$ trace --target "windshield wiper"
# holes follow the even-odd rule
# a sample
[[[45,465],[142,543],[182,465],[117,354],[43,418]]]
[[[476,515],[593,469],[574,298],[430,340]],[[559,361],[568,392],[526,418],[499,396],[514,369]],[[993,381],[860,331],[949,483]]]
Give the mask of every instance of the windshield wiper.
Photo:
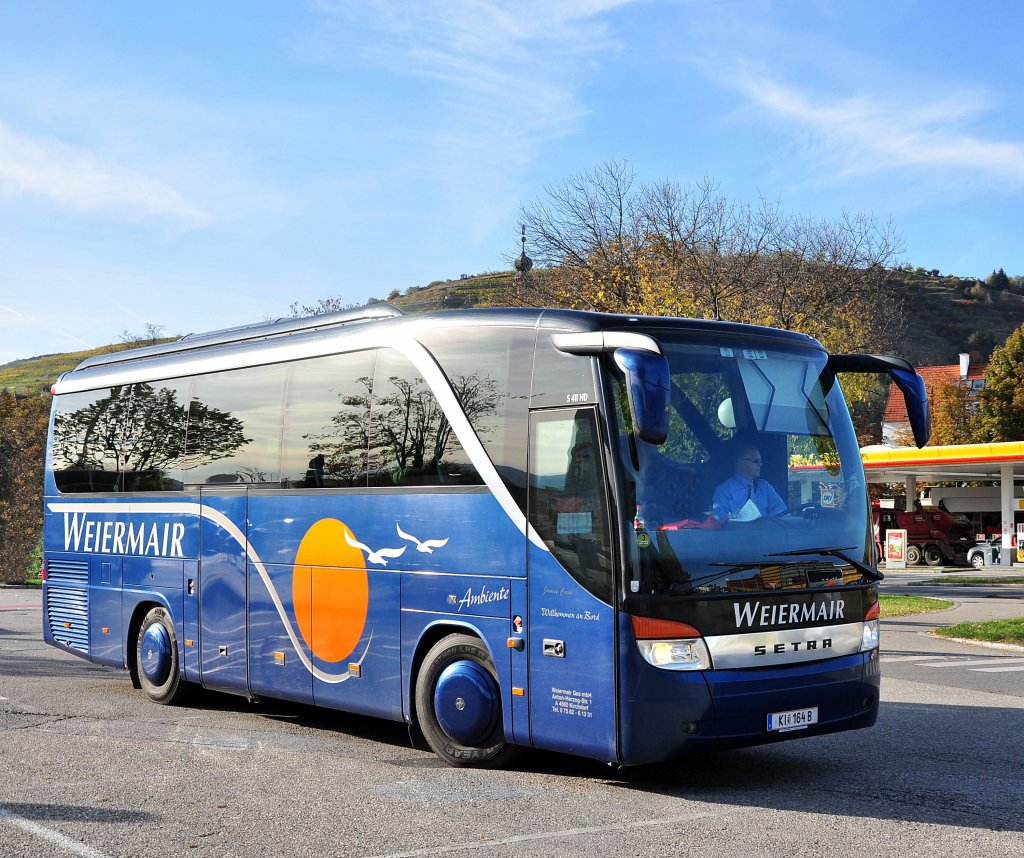
[[[815,554],[821,554],[838,558],[849,564],[870,580],[875,581],[880,581],[884,579],[884,575],[877,570],[848,556],[844,552],[857,549],[853,546],[840,548],[814,548],[767,554],[765,558],[772,557],[799,556]],[[698,585],[709,582],[735,572],[776,564],[767,564],[763,560],[732,563],[723,562],[708,564],[714,566],[728,567],[719,572],[675,584],[672,589],[685,586],[688,591],[694,591]]]
[[[795,556],[817,554],[835,557],[844,561],[852,566],[870,580],[878,582],[884,579],[884,575],[876,569],[856,560],[843,552],[856,550],[855,546],[841,548],[812,548],[769,554],[770,557]]]

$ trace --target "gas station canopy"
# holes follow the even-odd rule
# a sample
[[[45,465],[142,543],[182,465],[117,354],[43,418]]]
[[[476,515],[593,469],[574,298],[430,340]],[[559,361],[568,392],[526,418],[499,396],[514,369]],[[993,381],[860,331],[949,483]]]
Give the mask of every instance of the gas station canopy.
[[[939,482],[991,482],[1000,485],[1000,500],[1002,543],[1007,556],[1011,556],[1010,551],[1015,519],[1014,483],[1016,479],[1024,480],[1024,442],[995,443],[927,447],[920,449],[905,447],[871,446],[861,450],[866,480],[870,483],[904,483],[906,510],[912,512],[918,481]]]
[[[999,482],[1008,468],[1012,476],[1024,480],[1024,442],[995,443],[926,447],[921,449],[906,447],[873,446],[862,448],[861,453],[867,481],[874,483],[889,483],[904,482],[908,476],[921,480],[940,482],[983,481]]]

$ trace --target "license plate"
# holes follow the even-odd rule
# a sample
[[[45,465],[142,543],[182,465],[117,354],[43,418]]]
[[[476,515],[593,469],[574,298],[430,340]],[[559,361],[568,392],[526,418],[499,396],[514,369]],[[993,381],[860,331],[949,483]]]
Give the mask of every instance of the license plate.
[[[818,722],[818,707],[812,707],[768,714],[767,719],[767,730],[782,732],[803,729]]]

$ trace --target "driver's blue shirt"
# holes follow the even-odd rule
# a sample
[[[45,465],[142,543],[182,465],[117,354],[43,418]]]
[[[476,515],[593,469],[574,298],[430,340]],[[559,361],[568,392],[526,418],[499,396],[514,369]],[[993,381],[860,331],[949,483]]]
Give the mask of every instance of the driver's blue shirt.
[[[762,516],[776,516],[786,511],[787,507],[771,483],[763,479],[750,480],[734,475],[719,485],[713,494],[713,515],[716,519],[724,520],[736,515],[749,500],[753,501]]]

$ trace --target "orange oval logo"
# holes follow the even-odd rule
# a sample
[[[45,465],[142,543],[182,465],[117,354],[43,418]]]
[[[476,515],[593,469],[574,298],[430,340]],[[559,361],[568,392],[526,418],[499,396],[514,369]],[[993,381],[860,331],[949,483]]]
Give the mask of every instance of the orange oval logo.
[[[363,634],[368,610],[368,579],[363,552],[347,543],[346,533],[355,537],[345,524],[335,519],[322,519],[311,526],[304,536],[297,551],[293,573],[293,599],[297,623],[301,634],[315,656],[327,662],[338,662],[353,652]]]

